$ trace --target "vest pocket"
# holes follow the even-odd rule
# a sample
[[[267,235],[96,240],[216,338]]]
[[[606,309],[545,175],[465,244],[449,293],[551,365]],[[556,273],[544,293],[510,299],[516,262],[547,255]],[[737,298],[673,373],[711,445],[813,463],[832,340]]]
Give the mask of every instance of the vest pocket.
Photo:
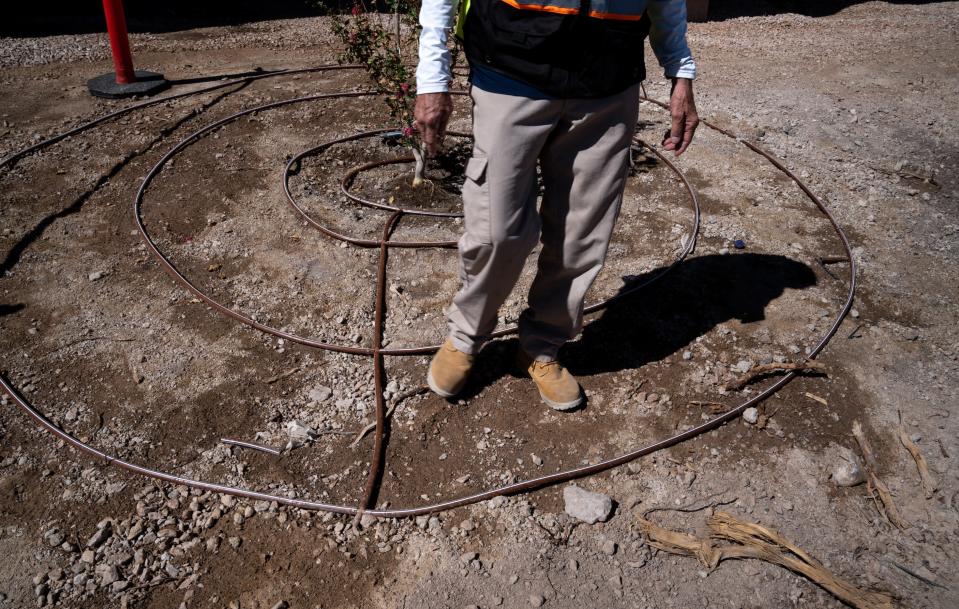
[[[471,239],[479,243],[488,244],[492,243],[491,234],[491,228],[489,190],[486,176],[488,161],[487,157],[473,157],[469,159],[465,168],[465,178],[462,190],[464,217],[464,229]]]

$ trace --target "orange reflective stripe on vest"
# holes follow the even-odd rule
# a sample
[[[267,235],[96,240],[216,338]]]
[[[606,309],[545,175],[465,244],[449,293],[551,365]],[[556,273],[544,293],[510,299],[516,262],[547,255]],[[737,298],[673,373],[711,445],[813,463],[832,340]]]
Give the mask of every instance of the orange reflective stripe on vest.
[[[640,21],[646,8],[646,2],[639,0],[592,0],[589,16],[595,18],[602,19],[632,21]],[[580,0],[544,0],[534,3],[523,2],[516,0],[501,0],[506,4],[520,10],[530,10],[565,15],[574,15],[580,13]]]

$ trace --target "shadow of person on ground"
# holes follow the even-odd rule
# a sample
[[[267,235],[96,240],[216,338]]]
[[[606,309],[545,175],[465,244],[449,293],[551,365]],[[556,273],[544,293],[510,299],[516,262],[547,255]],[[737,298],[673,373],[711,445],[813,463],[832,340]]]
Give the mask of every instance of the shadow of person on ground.
[[[747,323],[765,320],[765,307],[788,289],[802,289],[816,285],[816,275],[809,266],[784,256],[746,253],[700,256],[685,261],[660,280],[641,290],[614,303],[584,328],[581,338],[566,345],[561,358],[573,374],[586,375],[638,368],[648,363],[658,361],[680,350],[721,323],[734,319]],[[633,281],[643,281],[645,276],[639,276]]]
[[[580,338],[566,345],[559,357],[574,375],[585,376],[628,369],[636,369],[671,355],[707,333],[719,324],[734,319],[748,323],[765,319],[765,307],[788,289],[805,289],[817,283],[812,267],[780,255],[741,253],[740,254],[699,256],[680,263],[670,272],[650,285],[613,303],[585,326]],[[461,399],[470,399],[504,376],[518,374],[514,363],[518,340],[512,339],[489,343],[481,353],[473,376]],[[621,293],[663,270],[655,269],[642,275],[625,278]]]

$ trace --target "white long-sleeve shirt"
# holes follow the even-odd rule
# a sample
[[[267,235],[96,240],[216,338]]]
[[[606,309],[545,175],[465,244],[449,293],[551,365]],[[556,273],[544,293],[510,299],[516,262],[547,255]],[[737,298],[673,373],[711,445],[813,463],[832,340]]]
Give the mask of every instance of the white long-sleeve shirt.
[[[450,55],[447,45],[449,31],[453,24],[459,0],[422,0],[419,21],[422,29],[419,40],[419,61],[416,72],[417,94],[447,92],[452,79],[450,67]],[[696,66],[686,40],[686,0],[646,0],[651,25],[649,36],[652,49],[667,78],[695,78]]]

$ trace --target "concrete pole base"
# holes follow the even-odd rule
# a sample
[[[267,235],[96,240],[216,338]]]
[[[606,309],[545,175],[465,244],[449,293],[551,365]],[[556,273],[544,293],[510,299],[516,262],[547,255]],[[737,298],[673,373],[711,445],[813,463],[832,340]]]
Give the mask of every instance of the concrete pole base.
[[[93,96],[111,99],[117,99],[136,96],[150,96],[167,89],[170,85],[161,74],[143,70],[135,70],[136,82],[125,84],[116,83],[116,75],[111,73],[96,77],[88,81],[88,89]]]

